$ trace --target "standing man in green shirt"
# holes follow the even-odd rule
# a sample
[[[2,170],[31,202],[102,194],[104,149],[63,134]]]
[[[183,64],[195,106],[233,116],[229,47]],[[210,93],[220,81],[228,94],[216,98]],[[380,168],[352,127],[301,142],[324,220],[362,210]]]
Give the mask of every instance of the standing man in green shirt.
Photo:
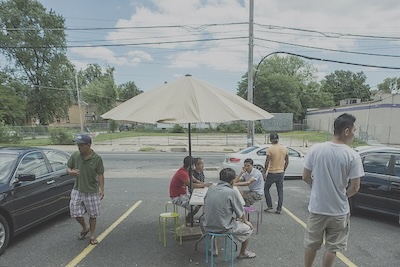
[[[96,219],[100,214],[100,201],[104,196],[104,168],[102,158],[91,149],[91,145],[92,141],[89,135],[82,135],[77,136],[76,141],[79,151],[73,153],[70,158],[67,164],[68,168],[67,169],[68,174],[75,176],[75,183],[71,192],[70,209],[71,217],[75,218],[82,227],[82,230],[79,235],[78,239],[81,240],[90,232],[90,244],[95,245],[99,243],[95,235],[96,223]],[[83,215],[87,212],[89,216],[89,226],[85,221]]]

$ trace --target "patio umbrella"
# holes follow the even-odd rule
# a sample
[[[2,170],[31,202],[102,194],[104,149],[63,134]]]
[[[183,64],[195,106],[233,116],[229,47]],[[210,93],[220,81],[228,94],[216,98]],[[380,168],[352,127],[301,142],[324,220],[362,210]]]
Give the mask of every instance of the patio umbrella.
[[[128,100],[100,116],[107,119],[119,120],[153,124],[160,123],[180,124],[184,123],[188,123],[188,138],[189,156],[191,156],[191,134],[190,123],[218,123],[241,120],[253,121],[264,119],[271,119],[273,115],[257,106],[238,96],[229,93],[213,85],[201,80],[195,78],[189,75],[150,90],[136,96]],[[192,193],[192,186],[190,182],[189,192]]]

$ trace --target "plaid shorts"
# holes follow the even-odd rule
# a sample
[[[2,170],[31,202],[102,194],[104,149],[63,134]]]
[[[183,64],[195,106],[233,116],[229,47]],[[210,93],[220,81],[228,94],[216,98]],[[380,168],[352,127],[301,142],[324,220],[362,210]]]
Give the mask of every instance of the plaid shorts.
[[[70,209],[70,213],[71,217],[75,218],[78,217],[83,217],[83,215],[87,212],[90,217],[93,218],[100,216],[100,198],[99,193],[84,193],[80,192],[77,190],[73,189],[71,192]]]
[[[187,195],[182,195],[178,197],[172,198],[171,200],[173,204],[180,206],[188,210],[190,210],[190,203],[189,205],[190,200],[190,196],[186,194]]]

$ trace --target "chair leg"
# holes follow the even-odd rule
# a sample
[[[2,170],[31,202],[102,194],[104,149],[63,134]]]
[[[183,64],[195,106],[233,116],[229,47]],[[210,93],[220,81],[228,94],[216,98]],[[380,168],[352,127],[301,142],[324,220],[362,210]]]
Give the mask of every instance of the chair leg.
[[[208,247],[209,237],[206,233],[205,238],[206,236],[206,263],[208,263],[208,254],[209,252]],[[210,238],[211,240],[211,237]]]
[[[214,252],[213,254],[214,248],[214,244],[215,236],[212,236],[211,238],[210,253],[211,263],[211,267],[213,267],[214,263],[213,261],[214,259]],[[208,255],[208,250],[207,253]]]
[[[164,218],[164,247],[166,247],[166,232],[167,218]]]
[[[158,228],[159,238],[160,243],[161,241],[161,217],[159,217]]]

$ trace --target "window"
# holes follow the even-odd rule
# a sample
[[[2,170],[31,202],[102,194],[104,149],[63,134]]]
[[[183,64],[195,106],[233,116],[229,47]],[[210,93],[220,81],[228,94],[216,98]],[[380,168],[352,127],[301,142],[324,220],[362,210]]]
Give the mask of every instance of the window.
[[[44,175],[48,173],[48,171],[47,166],[42,153],[40,152],[32,152],[34,153],[27,154],[22,160],[17,170],[16,176],[23,174],[27,175],[32,174],[37,178]]]
[[[257,153],[258,156],[266,156],[267,148],[266,148],[259,150]]]
[[[395,158],[394,165],[394,175],[400,177],[400,156],[396,156]]]
[[[296,151],[292,149],[288,148],[288,155],[291,157],[300,157],[300,154]]]
[[[45,154],[53,170],[53,171],[66,170],[67,166],[68,158],[68,156],[60,152],[56,151],[48,150],[50,151],[44,151]]]
[[[389,164],[391,156],[392,155],[385,155],[376,154],[372,155],[368,155],[364,157],[363,161],[364,171],[368,173],[385,174],[387,174]]]

